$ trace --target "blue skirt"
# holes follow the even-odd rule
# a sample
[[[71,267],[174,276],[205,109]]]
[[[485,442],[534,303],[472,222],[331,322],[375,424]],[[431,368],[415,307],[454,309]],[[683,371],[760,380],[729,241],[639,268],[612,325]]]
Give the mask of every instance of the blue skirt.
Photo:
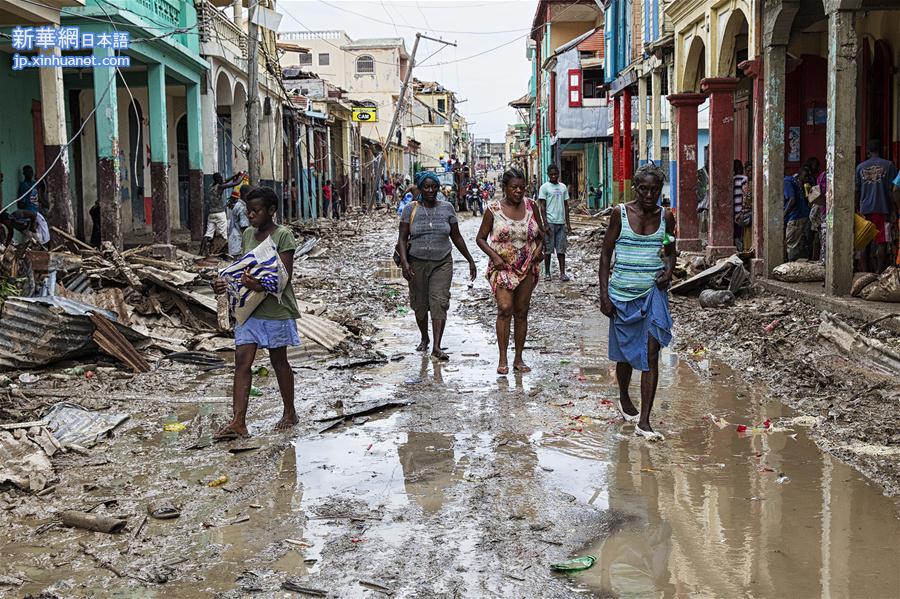
[[[610,361],[624,362],[641,371],[649,371],[648,344],[651,335],[658,341],[661,347],[668,346],[672,338],[672,321],[669,310],[668,293],[654,285],[647,296],[624,302],[611,299],[616,311],[615,317],[610,319],[608,353]]]
[[[299,346],[300,342],[295,319],[277,320],[263,319],[250,316],[243,324],[235,324],[235,346],[254,344],[261,349],[273,349],[291,346]]]

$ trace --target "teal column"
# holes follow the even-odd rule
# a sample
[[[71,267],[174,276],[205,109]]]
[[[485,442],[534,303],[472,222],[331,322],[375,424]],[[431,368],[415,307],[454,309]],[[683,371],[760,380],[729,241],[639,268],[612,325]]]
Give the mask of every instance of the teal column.
[[[189,194],[189,224],[192,240],[200,241],[203,234],[203,198],[202,149],[201,134],[202,116],[200,84],[188,84],[186,88],[186,116],[188,132]]]
[[[116,69],[111,67],[96,67],[93,71],[97,160],[97,196],[100,207],[100,224],[102,241],[110,241],[117,250],[123,247],[118,181],[119,177],[119,166],[118,162],[119,146],[116,77]],[[115,52],[108,48],[94,48],[93,55],[99,60],[113,56]]]
[[[150,64],[147,71],[148,81],[151,170],[152,220],[154,240],[157,244],[169,244],[171,237],[169,221],[168,186],[167,112],[166,107],[165,68],[164,64]]]

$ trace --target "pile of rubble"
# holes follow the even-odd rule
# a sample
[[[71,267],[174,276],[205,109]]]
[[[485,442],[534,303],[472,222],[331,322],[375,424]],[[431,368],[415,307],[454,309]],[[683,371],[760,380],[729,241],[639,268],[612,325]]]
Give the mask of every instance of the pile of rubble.
[[[233,333],[225,309],[212,293],[211,284],[224,262],[218,257],[205,258],[170,246],[140,246],[120,252],[108,243],[98,250],[58,230],[54,231],[63,242],[50,251],[19,245],[0,249],[0,370],[41,368],[64,360],[82,359],[102,351],[137,373],[151,369],[147,358],[188,351],[209,352],[233,349]],[[301,336],[322,345],[329,351],[337,351],[350,331],[322,316],[323,308],[305,303],[300,308],[308,313],[297,323]],[[316,227],[296,226],[300,237],[295,258],[300,261],[322,255]]]

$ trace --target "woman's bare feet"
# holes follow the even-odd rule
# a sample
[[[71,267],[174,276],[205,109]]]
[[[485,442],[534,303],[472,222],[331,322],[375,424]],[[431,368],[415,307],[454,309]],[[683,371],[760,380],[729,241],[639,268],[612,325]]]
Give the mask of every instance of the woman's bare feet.
[[[296,413],[285,413],[280,421],[275,425],[274,430],[277,431],[283,431],[288,430],[296,425],[300,421]]]
[[[431,357],[439,361],[449,361],[450,358],[448,354],[439,348],[435,348],[431,353]]]
[[[419,352],[423,352],[428,350],[430,346],[430,339],[428,338],[423,338],[418,346],[417,346],[415,351]]]
[[[223,441],[232,440],[249,437],[248,429],[244,423],[239,423],[232,421],[214,434],[213,439],[215,441]]]
[[[521,373],[527,373],[533,370],[522,361],[517,361],[519,362],[514,362],[514,371]]]

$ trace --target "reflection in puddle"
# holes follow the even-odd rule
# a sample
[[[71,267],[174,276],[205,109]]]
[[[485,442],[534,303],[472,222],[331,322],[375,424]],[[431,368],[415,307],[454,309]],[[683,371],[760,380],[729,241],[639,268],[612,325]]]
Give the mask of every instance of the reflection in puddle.
[[[550,484],[576,496],[579,500],[612,510],[633,524],[576,552],[599,558],[592,569],[573,575],[573,580],[597,593],[622,597],[667,596],[837,596],[895,597],[900,586],[900,523],[897,504],[848,467],[818,450],[803,429],[742,438],[732,426],[721,430],[702,418],[711,412],[732,422],[751,423],[783,417],[787,411],[781,404],[739,384],[730,370],[713,364],[710,378],[700,377],[674,357],[662,363],[659,392],[654,416],[670,434],[666,443],[651,446],[630,436],[630,426],[597,424],[575,434],[545,435],[537,442],[540,464],[554,469],[543,474]],[[600,323],[585,326],[586,363],[604,355]],[[615,382],[611,372],[606,386]],[[602,368],[595,376],[607,376]]]

